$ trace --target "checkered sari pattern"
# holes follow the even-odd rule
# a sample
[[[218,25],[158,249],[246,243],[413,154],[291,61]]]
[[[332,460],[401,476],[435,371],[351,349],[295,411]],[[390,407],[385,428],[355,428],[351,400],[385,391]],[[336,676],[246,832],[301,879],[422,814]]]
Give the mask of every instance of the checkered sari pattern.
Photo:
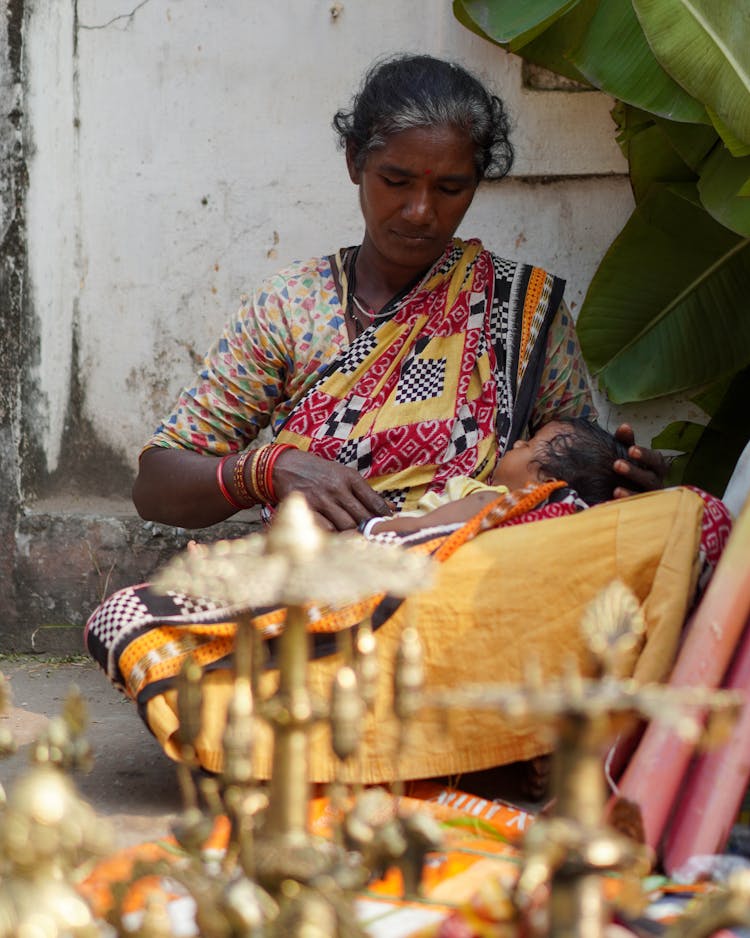
[[[354,377],[365,361],[386,362],[377,355],[381,331],[367,330],[351,344],[333,269],[340,254],[297,261],[262,281],[254,291],[242,298],[242,304],[209,351],[193,384],[183,389],[172,411],[145,445],[183,449],[219,457],[245,449],[269,423],[277,433],[295,408],[328,372],[333,361],[340,372]],[[475,360],[494,361],[496,387],[496,438],[500,453],[529,427],[535,429],[552,416],[594,415],[588,380],[571,318],[562,299],[562,281],[545,275],[550,288],[549,309],[554,313],[548,330],[544,315],[524,332],[523,321],[534,317],[537,276],[530,291],[532,267],[485,252],[478,243],[453,240],[428,276],[395,307],[410,305],[413,311],[441,316],[440,302],[454,303],[453,291],[429,297],[429,287],[450,276],[455,287],[472,286],[465,299],[468,328],[476,337]],[[457,381],[452,360],[426,349],[429,336],[417,336],[400,366],[403,383],[392,403],[405,414],[421,406],[420,393],[433,405],[451,393]],[[410,486],[432,483],[428,466],[413,470],[408,481],[395,472],[390,480],[378,480],[371,462],[368,467],[370,482],[401,508]],[[342,446],[338,459],[357,468],[372,450],[373,436],[364,434],[333,446]],[[473,475],[483,479],[492,469],[494,454],[488,445],[484,458],[477,454]],[[492,285],[491,293],[480,287],[480,278],[471,279],[473,250]],[[516,354],[526,334],[527,363]],[[540,314],[546,303],[540,291],[536,308]],[[465,429],[465,411],[458,419],[459,401],[454,415]],[[463,451],[467,466],[471,462],[472,448]],[[323,401],[319,420],[329,418]],[[451,441],[450,431],[441,438],[445,447]],[[337,427],[341,434],[350,412]],[[430,423],[424,423],[420,432],[429,433]],[[305,406],[313,407],[315,400],[309,397]]]
[[[441,492],[449,478],[460,474],[484,478],[492,470],[495,452],[503,452],[512,440],[514,410],[525,391],[527,417],[539,377],[533,366],[543,361],[544,340],[562,294],[562,282],[542,270],[494,256],[477,241],[464,242],[455,239],[431,271],[403,297],[388,320],[374,323],[340,354],[335,363],[293,410],[276,439],[357,470],[378,491],[386,492],[400,509],[412,509],[426,489]]]

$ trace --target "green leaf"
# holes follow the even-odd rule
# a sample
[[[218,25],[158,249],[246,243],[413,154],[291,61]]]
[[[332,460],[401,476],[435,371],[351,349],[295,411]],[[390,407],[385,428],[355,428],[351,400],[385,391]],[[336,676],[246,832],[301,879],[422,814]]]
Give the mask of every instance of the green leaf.
[[[750,156],[735,159],[724,146],[717,148],[707,160],[702,170],[698,188],[702,203],[710,214],[718,221],[732,230],[746,237],[750,237],[750,199],[740,194],[750,183]]]
[[[464,4],[464,0],[453,0],[453,13],[455,17],[461,24],[474,33],[479,36],[490,41],[493,41],[479,26],[476,22],[467,12]]]
[[[701,389],[689,399],[694,403],[710,417],[714,415],[724,398],[728,387],[732,380],[732,376],[727,376]]]
[[[512,51],[516,51],[541,33],[553,22],[578,3],[578,0],[495,0],[455,0],[454,7],[458,6],[462,7],[462,13],[478,27],[484,35]]]
[[[622,129],[619,139],[623,141],[623,151],[629,162],[629,174],[636,203],[641,203],[653,185],[659,183],[696,181],[697,176],[680,156],[662,130],[661,125],[643,111],[624,105],[624,111]]]
[[[519,54],[526,60],[589,87],[594,87],[568,59],[569,50],[579,45],[600,0],[581,0],[578,4],[552,23],[547,29],[536,38],[524,45]]]
[[[694,186],[653,187],[608,251],[592,281],[578,321],[578,334],[591,372],[598,376],[614,402],[636,401],[701,387],[750,363],[750,317],[747,312],[750,289],[750,243],[717,223],[697,202]]]
[[[665,485],[682,485],[684,473],[689,461],[690,455],[700,439],[705,429],[704,425],[683,421],[678,421],[670,424],[652,439],[651,446],[656,449],[677,451],[681,455],[674,456],[669,459],[667,473],[665,479]]]
[[[660,63],[688,93],[708,105],[741,141],[750,144],[750,17],[746,3],[727,0],[631,0],[649,43]]]
[[[742,142],[721,119],[717,113],[710,107],[707,107],[707,112],[713,124],[732,156],[738,157],[742,157],[750,155],[750,143]]]
[[[688,421],[676,421],[671,423],[652,439],[652,445],[659,449],[672,450],[685,453],[692,452],[706,426]]]
[[[750,400],[750,367],[737,374],[730,384],[722,402],[692,451],[683,472],[683,481],[696,485],[719,497],[723,495],[735,465],[750,437],[750,411],[746,403]]]
[[[472,833],[481,834],[488,839],[493,839],[503,843],[510,844],[510,840],[498,830],[498,828],[479,818],[473,817],[456,817],[454,818],[445,819],[440,823],[449,829],[464,828],[470,829]]]
[[[687,92],[665,71],[653,54],[629,0],[600,0],[585,35],[577,48],[571,50],[569,57],[573,65],[594,85],[609,94],[641,109],[674,120],[706,124],[709,119],[702,104]]]
[[[653,118],[663,133],[669,140],[671,145],[689,167],[695,172],[699,172],[700,166],[719,140],[716,130],[711,125],[682,123],[658,117]]]

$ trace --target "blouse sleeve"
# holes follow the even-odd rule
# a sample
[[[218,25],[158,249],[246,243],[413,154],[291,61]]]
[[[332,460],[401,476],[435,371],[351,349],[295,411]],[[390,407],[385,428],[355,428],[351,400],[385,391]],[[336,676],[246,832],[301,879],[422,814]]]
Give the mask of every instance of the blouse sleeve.
[[[573,319],[563,299],[550,327],[539,389],[530,420],[530,428],[532,433],[554,416],[569,417],[580,416],[596,420],[597,414],[594,404],[588,374],[575,330]]]
[[[289,338],[286,334],[285,319],[278,296],[263,290],[242,305],[235,319],[229,323],[207,354],[194,386],[183,389],[171,414],[157,429],[144,448],[156,446],[186,448],[202,454],[224,455],[244,449],[270,421],[276,406],[285,396],[286,377],[290,366]]]

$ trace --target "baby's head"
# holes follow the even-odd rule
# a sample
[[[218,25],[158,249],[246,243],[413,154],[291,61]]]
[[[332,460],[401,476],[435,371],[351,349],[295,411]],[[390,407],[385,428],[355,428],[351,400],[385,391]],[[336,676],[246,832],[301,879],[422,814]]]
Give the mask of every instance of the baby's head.
[[[528,441],[519,440],[497,463],[492,476],[492,483],[506,485],[510,490],[522,487],[530,481],[564,480],[590,506],[612,499],[615,488],[622,484],[622,477],[613,469],[616,459],[627,459],[627,448],[596,423],[583,418],[559,418],[545,425]]]

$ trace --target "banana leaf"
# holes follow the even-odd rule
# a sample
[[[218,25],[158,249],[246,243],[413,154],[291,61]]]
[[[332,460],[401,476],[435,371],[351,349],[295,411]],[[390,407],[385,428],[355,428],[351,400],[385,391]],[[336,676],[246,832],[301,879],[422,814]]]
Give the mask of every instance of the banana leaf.
[[[678,455],[673,456],[669,461],[664,485],[678,485],[683,483],[685,470],[692,452],[697,445],[705,429],[704,425],[687,421],[672,422],[651,440],[651,446],[656,449],[677,451]]]
[[[660,63],[686,91],[710,107],[737,139],[750,144],[750,19],[746,3],[727,0],[631,0],[649,44]]]
[[[588,290],[578,322],[578,331],[584,355],[593,374],[597,376],[614,402],[638,401],[698,388],[737,371],[750,363],[750,317],[747,310],[750,293],[750,239],[743,239],[713,220],[699,203],[694,185],[654,186],[635,211],[603,259]]]
[[[618,141],[629,164],[629,172],[632,190],[637,204],[643,200],[655,183],[682,182],[695,182],[698,177],[677,152],[657,121],[651,115],[630,106],[621,104],[613,110],[619,128]]]
[[[583,39],[577,47],[571,50],[568,56],[575,68],[582,73],[591,84],[616,98],[647,111],[674,120],[697,123],[708,123],[709,119],[703,104],[685,90],[667,73],[654,56],[636,16],[630,0],[600,0]]]
[[[453,0],[452,7],[453,14],[460,23],[472,32],[482,38],[493,41],[478,24],[468,13],[465,7],[464,0]]]
[[[712,383],[705,387],[700,389],[690,397],[690,400],[699,407],[710,417],[714,415],[723,401],[733,376],[729,376]]]
[[[683,481],[697,485],[714,494],[721,496],[726,488],[735,465],[750,438],[750,412],[747,405],[750,400],[750,369],[745,369],[735,376],[720,407],[705,429],[698,443],[691,453],[683,474]]]
[[[652,440],[652,447],[681,451],[685,454],[672,462],[667,480],[670,484],[685,483],[697,485],[720,498],[725,490],[733,470],[750,437],[750,411],[746,403],[750,400],[750,367],[735,375],[729,384],[717,411],[706,427],[681,420],[671,424]]]
[[[660,128],[662,132],[669,140],[671,145],[684,161],[694,172],[699,173],[701,165],[720,139],[713,126],[702,124],[690,124],[673,121],[654,116],[654,120]]]
[[[460,22],[472,29],[476,26],[481,34],[511,51],[516,51],[540,34],[553,22],[578,3],[578,0],[502,0],[454,0],[454,13]]]
[[[740,159],[733,157],[725,146],[716,147],[702,169],[698,189],[703,204],[712,217],[730,229],[746,237],[750,237],[750,198],[740,194],[750,182],[750,155]]]
[[[545,68],[590,88],[594,87],[570,61],[568,57],[569,51],[580,44],[597,7],[599,0],[579,0],[579,3],[553,22],[547,29],[536,38],[524,45],[520,53],[524,60]]]
[[[740,140],[721,119],[717,113],[709,106],[707,106],[707,111],[714,127],[733,157],[739,157],[750,156],[750,144]]]

